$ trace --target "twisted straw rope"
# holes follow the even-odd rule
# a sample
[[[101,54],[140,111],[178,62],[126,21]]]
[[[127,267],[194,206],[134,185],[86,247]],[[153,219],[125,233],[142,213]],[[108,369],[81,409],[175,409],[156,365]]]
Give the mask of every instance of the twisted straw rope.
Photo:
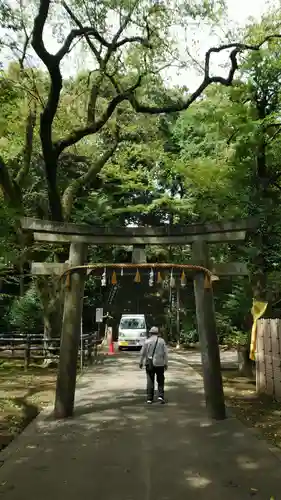
[[[72,266],[66,270],[61,274],[61,278],[64,276],[73,272],[85,269],[115,268],[119,269],[126,268],[158,268],[165,269],[169,268],[176,269],[187,269],[204,272],[210,279],[212,276],[212,272],[208,269],[202,266],[196,265],[186,264],[154,263],[141,263],[137,264],[133,263],[107,263],[109,264],[101,263],[97,263],[95,264],[89,264],[76,266]]]

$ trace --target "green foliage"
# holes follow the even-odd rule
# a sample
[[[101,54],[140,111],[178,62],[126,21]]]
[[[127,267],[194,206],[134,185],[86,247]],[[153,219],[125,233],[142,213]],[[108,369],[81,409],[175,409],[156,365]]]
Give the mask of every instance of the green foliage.
[[[217,330],[218,339],[220,344],[232,346],[236,346],[239,344],[244,343],[247,336],[245,332],[240,331],[238,328],[234,326],[231,320],[232,319],[230,310],[225,315],[218,313],[216,314]]]
[[[211,221],[259,215],[261,219],[260,229],[242,246],[222,245],[211,249],[211,256],[220,262],[245,261],[252,266],[252,281],[226,279],[217,283],[215,292],[219,340],[223,342],[242,342],[249,329],[247,317],[261,274],[266,276],[261,285],[272,304],[280,299],[281,238],[280,159],[280,119],[281,47],[280,40],[272,40],[258,52],[244,53],[238,79],[230,89],[214,85],[206,91],[200,100],[184,113],[165,116],[149,116],[135,113],[128,102],[123,102],[101,130],[80,140],[60,156],[56,180],[61,199],[69,187],[78,182],[78,187],[70,204],[70,221],[106,225],[121,225],[131,223],[139,225],[184,224],[200,221]],[[215,1],[163,2],[149,5],[143,0],[135,3],[128,30],[134,29],[141,36],[147,35],[146,21],[150,25],[151,49],[145,44],[127,43],[111,57],[106,73],[95,60],[92,71],[85,70],[64,80],[58,108],[52,130],[53,140],[57,140],[91,122],[93,89],[97,91],[96,114],[99,119],[116,93],[114,82],[123,88],[129,87],[140,73],[144,74],[142,84],[135,94],[145,104],[166,105],[188,94],[188,88],[168,88],[159,73],[159,68],[180,61],[179,48],[171,28],[177,22],[188,30],[189,22],[207,20],[217,23],[224,2]],[[22,214],[44,218],[48,217],[48,204],[46,175],[39,134],[39,117],[46,100],[50,85],[46,73],[34,68],[23,69],[17,62],[0,74],[0,155],[4,159]],[[104,0],[100,2],[75,1],[67,2],[78,18],[85,24],[91,23],[110,39],[113,35],[112,18],[123,20],[132,8],[132,2],[125,0]],[[16,263],[21,250],[15,231],[19,209],[3,184],[0,202],[0,263]],[[33,284],[22,298],[14,300],[8,316],[4,304],[3,313],[15,329],[29,332],[42,329],[42,309]],[[257,43],[266,34],[271,33],[280,26],[280,13],[263,18],[261,24],[251,24],[243,34],[248,43]],[[16,178],[25,161],[27,116],[34,105],[37,111],[30,164],[22,184],[18,186]],[[186,298],[182,315],[182,340],[195,342],[197,338],[193,295]],[[148,248],[150,260],[168,260],[174,262],[188,262],[191,250],[185,246],[181,248]],[[102,300],[98,280],[90,279],[87,284],[85,305],[90,323],[92,311]],[[28,260],[63,258],[66,250],[60,247],[56,252],[47,245],[38,247],[29,244]],[[50,20],[55,38],[64,40],[63,25],[72,25],[68,15],[58,7],[51,12]],[[2,4],[0,23],[6,29],[18,30],[17,13]],[[94,248],[91,261],[114,261],[121,257],[112,246],[105,248]],[[98,169],[98,161],[112,145],[117,129],[122,139],[110,159]],[[89,47],[83,41],[83,59],[89,56]],[[87,181],[79,182],[91,170],[91,174]],[[122,258],[127,255],[127,249],[122,249]],[[175,324],[175,314],[172,310],[172,319]]]
[[[39,298],[36,286],[32,284],[23,297],[15,298],[13,302],[10,310],[8,315],[8,319],[11,326],[17,331],[24,334],[43,333],[43,322],[42,305]]]
[[[8,332],[11,328],[11,326],[9,322],[9,313],[13,299],[13,296],[8,295],[1,292],[0,295],[0,332]]]
[[[19,257],[19,250],[15,233],[13,229],[13,225],[16,221],[17,215],[16,211],[7,206],[1,198],[1,190],[0,192],[0,242],[1,240],[0,249],[0,270],[2,265],[8,265],[12,263],[16,262]]]
[[[232,315],[233,311],[225,309],[225,313],[220,312],[216,309],[216,321],[218,340],[221,345],[227,345],[231,347],[235,347],[239,344],[244,344],[247,339],[247,334],[235,326],[232,321]],[[180,336],[180,340],[181,344],[186,345],[193,344],[199,342],[199,339],[195,320],[194,313],[187,316],[185,316],[182,322],[182,327]],[[234,310],[234,314],[240,310],[238,308]]]
[[[0,0],[0,25],[1,29],[0,42],[0,48],[10,42],[8,34],[11,30],[12,33],[20,31],[21,26],[20,17],[19,12],[17,8],[13,8],[10,2],[4,0]]]

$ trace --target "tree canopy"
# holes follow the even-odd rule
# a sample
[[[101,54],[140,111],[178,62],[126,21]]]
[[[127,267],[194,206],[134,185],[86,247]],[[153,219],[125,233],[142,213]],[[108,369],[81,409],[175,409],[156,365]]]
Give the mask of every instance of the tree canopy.
[[[261,222],[259,230],[241,248],[223,245],[211,249],[212,257],[221,263],[229,260],[246,261],[252,270],[250,284],[241,278],[232,283],[229,277],[216,286],[216,298],[221,332],[244,331],[248,328],[247,317],[253,296],[267,300],[278,315],[280,263],[280,139],[280,12],[268,13],[259,23],[251,22],[238,33],[227,35],[220,45],[208,48],[203,65],[194,59],[191,45],[180,46],[175,25],[184,36],[191,26],[207,23],[212,27],[223,25],[223,1],[201,1],[147,2],[143,0],[105,0],[101,2],[55,1],[42,0],[38,2],[2,3],[0,22],[2,29],[0,44],[2,63],[0,86],[1,115],[0,122],[0,171],[1,267],[14,266],[18,277],[20,299],[5,300],[2,317],[12,324],[25,314],[30,315],[34,304],[34,319],[40,322],[50,304],[50,295],[59,294],[55,280],[52,287],[42,280],[35,286],[28,277],[30,260],[67,260],[67,249],[36,245],[20,232],[19,217],[23,215],[46,219],[109,225],[145,225],[181,224],[258,216]],[[173,84],[165,79],[165,69],[185,70],[190,64],[200,67],[202,79],[195,91]],[[191,250],[186,246],[177,248],[150,247],[147,252],[151,261],[167,259],[173,262],[188,262]],[[90,256],[94,261],[128,259],[129,248],[93,248]],[[213,55],[225,51],[229,55],[223,76],[215,75],[211,65]],[[191,291],[186,292],[182,315],[192,333],[193,326],[188,318],[193,308]],[[94,279],[88,283],[91,306],[99,305],[99,283]],[[2,292],[9,292],[9,283],[5,273]],[[43,309],[33,298],[40,293]],[[48,322],[57,307],[52,302]],[[76,58],[80,69],[75,69]]]

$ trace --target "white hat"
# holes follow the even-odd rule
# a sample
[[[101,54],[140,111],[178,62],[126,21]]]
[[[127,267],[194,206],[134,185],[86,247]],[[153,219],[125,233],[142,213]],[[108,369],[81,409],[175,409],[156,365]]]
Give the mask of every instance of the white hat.
[[[159,333],[158,327],[154,326],[149,330],[149,333],[154,334],[158,334],[158,331]]]

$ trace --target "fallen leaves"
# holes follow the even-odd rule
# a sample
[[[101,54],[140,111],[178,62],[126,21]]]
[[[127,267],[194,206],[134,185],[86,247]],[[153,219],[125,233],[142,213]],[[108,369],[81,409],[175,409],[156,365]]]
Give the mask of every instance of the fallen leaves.
[[[26,374],[23,370],[21,366],[5,363],[4,367],[2,363],[0,374],[0,385],[1,389],[0,396],[0,450],[9,444],[9,443],[38,413],[42,408],[48,404],[53,398],[56,377],[55,370],[45,369],[31,366],[30,370]]]
[[[257,395],[255,388],[255,380],[240,376],[239,372],[233,370],[223,370],[222,374],[223,376],[224,392],[227,403],[237,417],[249,427],[255,428],[267,441],[276,446],[281,448],[281,401],[275,401],[271,398],[265,395]],[[197,371],[198,370],[198,366],[196,366]]]

